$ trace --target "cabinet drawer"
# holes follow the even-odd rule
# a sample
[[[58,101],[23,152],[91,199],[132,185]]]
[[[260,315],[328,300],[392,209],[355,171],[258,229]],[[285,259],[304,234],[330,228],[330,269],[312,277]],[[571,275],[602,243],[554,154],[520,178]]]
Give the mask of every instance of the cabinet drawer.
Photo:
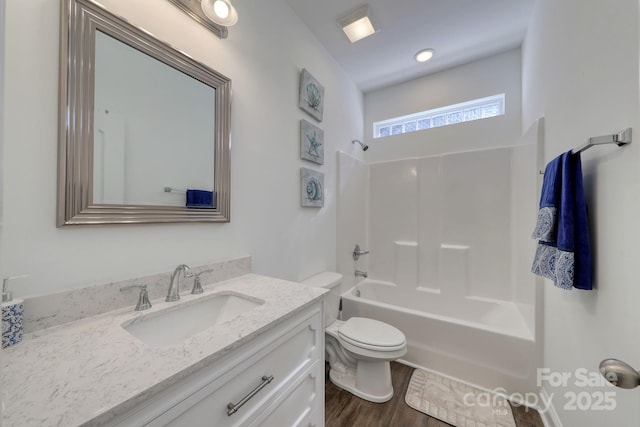
[[[321,356],[323,335],[321,317],[317,313],[291,328],[252,356],[237,365],[181,402],[176,405],[148,424],[150,426],[168,426],[183,427],[214,426],[218,427],[244,425],[255,416],[261,406],[268,404],[287,388],[292,379],[311,367]],[[273,380],[265,385],[232,414],[228,414],[228,404],[242,402],[243,398],[260,386],[265,376],[273,376]]]
[[[318,421],[318,409],[323,410],[324,406],[324,362],[316,361],[313,366],[297,378],[291,381],[283,395],[266,408],[262,415],[258,416],[249,426],[254,427],[308,427],[314,424],[318,427],[323,425],[321,417]]]

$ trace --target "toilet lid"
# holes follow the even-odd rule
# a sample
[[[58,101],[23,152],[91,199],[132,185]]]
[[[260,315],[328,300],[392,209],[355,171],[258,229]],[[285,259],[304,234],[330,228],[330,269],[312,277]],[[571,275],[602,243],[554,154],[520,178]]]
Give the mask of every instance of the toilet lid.
[[[357,317],[353,317],[348,320],[339,328],[338,333],[340,338],[351,344],[362,348],[381,351],[395,351],[403,348],[406,344],[406,339],[403,333],[395,327],[379,321],[371,319]]]

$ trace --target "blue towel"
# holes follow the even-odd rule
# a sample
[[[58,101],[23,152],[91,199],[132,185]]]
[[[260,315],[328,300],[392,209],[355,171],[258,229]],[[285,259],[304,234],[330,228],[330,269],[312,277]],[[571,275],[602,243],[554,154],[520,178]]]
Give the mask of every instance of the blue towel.
[[[533,273],[553,280],[556,286],[565,289],[577,288],[587,290],[592,289],[592,263],[587,218],[587,212],[583,186],[580,153],[566,152],[552,161],[546,166],[537,223],[532,237],[540,240],[539,241],[532,269]]]
[[[188,189],[186,193],[186,207],[203,208],[214,208],[216,200],[216,193],[211,191],[199,190]]]

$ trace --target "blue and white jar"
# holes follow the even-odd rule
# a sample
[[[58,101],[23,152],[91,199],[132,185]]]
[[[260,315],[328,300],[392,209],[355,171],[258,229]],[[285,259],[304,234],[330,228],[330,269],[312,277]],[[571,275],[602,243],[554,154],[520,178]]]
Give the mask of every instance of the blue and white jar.
[[[23,323],[24,311],[23,300],[12,300],[2,304],[2,348],[9,347],[18,343],[22,340],[23,334]]]

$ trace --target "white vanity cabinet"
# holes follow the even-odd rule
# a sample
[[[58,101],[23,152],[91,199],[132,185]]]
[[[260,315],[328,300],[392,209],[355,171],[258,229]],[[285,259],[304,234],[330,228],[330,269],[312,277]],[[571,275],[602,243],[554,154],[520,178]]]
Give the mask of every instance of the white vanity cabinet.
[[[320,427],[324,425],[324,339],[322,301],[317,303],[227,354],[223,357],[150,398],[112,422],[111,426],[135,426],[218,427],[235,426]],[[231,410],[236,404],[236,411]]]

